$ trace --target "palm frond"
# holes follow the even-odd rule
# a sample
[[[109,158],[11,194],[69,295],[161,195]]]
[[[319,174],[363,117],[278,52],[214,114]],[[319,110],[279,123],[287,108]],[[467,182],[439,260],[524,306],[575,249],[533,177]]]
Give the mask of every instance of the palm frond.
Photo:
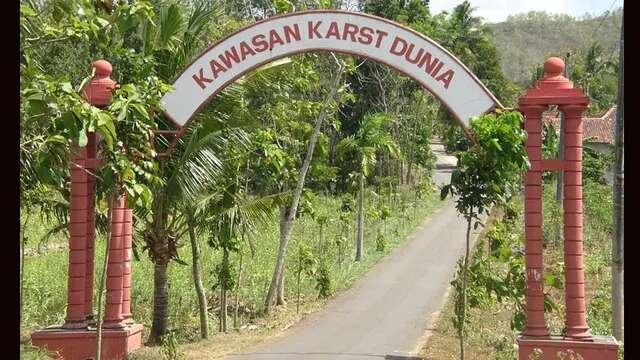
[[[168,48],[176,44],[178,34],[181,33],[185,24],[182,13],[182,9],[180,5],[174,2],[174,3],[161,7],[159,16],[160,18],[158,36],[156,40],[156,48],[161,49]]]

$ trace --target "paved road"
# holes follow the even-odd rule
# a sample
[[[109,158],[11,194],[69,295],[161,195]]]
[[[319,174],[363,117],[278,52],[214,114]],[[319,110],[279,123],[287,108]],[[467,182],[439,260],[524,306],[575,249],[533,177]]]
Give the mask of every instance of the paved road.
[[[432,314],[441,308],[446,290],[452,278],[457,259],[464,254],[465,221],[458,216],[450,199],[447,204],[432,216],[431,220],[424,222],[407,243],[394,251],[379,263],[350,289],[331,300],[324,309],[311,315],[293,326],[279,336],[271,339],[241,354],[228,355],[227,359],[312,359],[370,360],[375,359],[410,359],[410,354],[415,354],[425,332],[431,325]],[[449,181],[451,169],[455,164],[455,158],[446,155],[440,144],[432,144],[438,158],[438,164],[434,178],[438,182]]]

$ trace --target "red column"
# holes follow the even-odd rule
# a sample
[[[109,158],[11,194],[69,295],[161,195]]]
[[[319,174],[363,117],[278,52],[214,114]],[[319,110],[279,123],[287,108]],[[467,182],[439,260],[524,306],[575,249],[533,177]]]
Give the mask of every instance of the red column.
[[[119,328],[123,327],[122,301],[123,301],[123,274],[124,222],[126,198],[122,194],[119,199],[112,204],[111,237],[110,242],[108,267],[107,268],[107,300],[104,324],[104,328]]]
[[[85,284],[85,317],[89,320],[93,320],[93,285],[94,277],[95,233],[95,188],[96,180],[95,176],[88,173],[87,206],[87,224],[86,247],[86,261]],[[86,147],[88,159],[95,159],[97,154],[96,133],[92,132],[87,134],[88,138],[88,143]],[[91,166],[87,166],[91,172],[95,172],[95,167]]]
[[[85,267],[87,255],[86,248],[88,197],[87,199],[88,185],[88,175],[85,169],[82,168],[87,157],[87,153],[86,148],[74,149],[77,153],[73,155],[70,171],[71,184],[70,187],[70,224],[68,286],[67,312],[65,321],[64,328],[82,328],[86,327],[85,312],[85,283],[86,271]]]
[[[586,320],[584,281],[583,246],[582,184],[582,114],[587,107],[584,105],[566,105],[559,107],[565,116],[565,147],[564,152],[565,156],[564,195],[564,249],[566,293],[565,297],[566,307],[566,331],[565,336],[575,339],[590,339],[591,335]]]
[[[549,332],[544,316],[543,272],[542,239],[542,233],[541,229],[542,223],[542,176],[540,164],[542,155],[541,145],[542,145],[541,137],[542,125],[541,116],[548,106],[535,105],[520,107],[525,114],[525,129],[528,134],[525,146],[531,166],[526,175],[525,182],[525,261],[527,277],[526,302],[527,320],[526,327],[523,334],[527,336],[548,336]]]
[[[132,244],[133,228],[132,217],[133,219],[132,209],[124,209],[124,238],[123,255],[124,259],[123,268],[123,294],[122,311],[125,322],[130,322],[132,317],[130,305],[131,301],[130,293],[131,283],[131,266]]]

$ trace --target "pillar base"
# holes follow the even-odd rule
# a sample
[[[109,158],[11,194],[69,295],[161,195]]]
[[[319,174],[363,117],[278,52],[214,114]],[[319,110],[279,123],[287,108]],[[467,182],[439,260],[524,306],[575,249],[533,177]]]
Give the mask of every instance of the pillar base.
[[[95,358],[96,344],[96,329],[90,330],[85,329],[77,330],[72,330],[64,329],[59,326],[52,326],[35,332],[31,334],[32,345],[46,348],[51,352],[55,354],[56,358],[68,360],[82,360]],[[126,359],[128,354],[138,349],[142,346],[142,338],[143,326],[140,324],[133,324],[120,330],[103,329],[102,334],[102,358],[107,359]]]
[[[536,338],[550,338],[550,332],[548,327],[547,326],[541,327],[534,327],[530,326],[523,332],[525,333],[520,336]]]
[[[62,326],[63,329],[71,330],[86,329],[87,327],[87,321],[85,320],[79,320],[77,321],[66,321]]]
[[[569,355],[572,351],[577,354],[581,355],[583,360],[618,360],[619,343],[612,336],[593,336],[591,341],[582,341],[569,339],[559,336],[554,336],[544,339],[529,337],[520,335],[518,339],[519,355],[518,360],[556,360],[562,357],[558,354],[564,351],[567,359],[572,359]]]

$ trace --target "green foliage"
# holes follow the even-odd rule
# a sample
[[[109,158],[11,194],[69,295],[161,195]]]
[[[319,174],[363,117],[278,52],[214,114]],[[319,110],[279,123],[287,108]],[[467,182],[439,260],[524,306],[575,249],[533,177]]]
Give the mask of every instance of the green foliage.
[[[574,82],[575,86],[580,88],[586,96],[590,96],[591,102],[587,112],[589,114],[598,114],[608,110],[617,103],[618,79],[618,59],[619,51],[617,46],[613,46],[606,50],[601,43],[595,42],[583,51],[571,56],[569,61],[570,69],[569,78]]]
[[[385,129],[386,125],[394,120],[390,115],[378,113],[379,114],[367,114],[364,119],[357,133],[352,136],[348,136],[341,140],[337,147],[338,157],[344,158],[347,152],[354,152],[357,154],[356,159],[358,172],[363,174],[366,178],[376,164],[378,157],[378,152],[384,152],[396,157],[400,157],[400,150],[394,140]]]
[[[586,181],[583,186],[584,200],[584,213],[587,220],[585,230],[591,235],[584,241],[593,241],[594,243],[605,242],[610,243],[610,235],[613,231],[613,208],[612,186]]]
[[[469,146],[469,141],[461,127],[456,124],[451,123],[446,126],[444,126],[441,135],[443,143],[445,150],[449,153],[455,153],[459,151],[466,150]]]
[[[298,265],[296,273],[300,274],[303,273],[308,276],[314,277],[316,272],[318,262],[315,258],[311,249],[308,245],[304,244],[300,244],[298,247],[297,258],[297,263]]]
[[[472,222],[476,220],[475,227],[481,225],[479,214],[488,213],[493,206],[505,204],[520,190],[521,177],[529,164],[523,144],[527,135],[521,127],[522,117],[518,112],[498,112],[497,116],[490,114],[470,120],[470,128],[476,144],[468,149],[457,153],[458,166],[452,174],[450,184],[443,186],[440,193],[443,199],[450,194],[455,196],[456,210],[467,219],[467,250],[462,264],[458,266],[458,275],[452,283],[455,290],[456,305],[453,323],[457,330],[460,341],[461,358],[464,358],[464,347],[465,325],[467,321],[466,311],[468,294],[467,283],[469,264],[470,230]],[[476,299],[476,295],[472,293],[471,301]],[[519,267],[511,267],[515,272]],[[478,302],[470,301],[472,306]],[[516,322],[522,320],[516,316]]]
[[[81,1],[57,2],[50,8],[46,9],[26,0],[21,7],[21,31],[22,59],[20,67],[21,93],[22,160],[25,167],[33,170],[21,173],[22,193],[28,196],[29,192],[42,185],[57,189],[63,197],[67,197],[64,186],[68,170],[67,158],[72,150],[71,145],[86,146],[89,132],[96,132],[104,140],[100,142],[100,152],[105,164],[98,169],[99,182],[98,196],[104,200],[117,187],[122,186],[122,190],[127,193],[130,205],[148,209],[151,207],[151,186],[159,184],[162,180],[158,175],[158,168],[154,161],[155,154],[150,145],[151,130],[158,128],[148,109],[161,109],[160,98],[169,88],[148,66],[134,71],[130,77],[121,79],[122,86],[114,92],[114,100],[108,109],[100,109],[86,105],[80,94],[89,77],[75,89],[65,79],[55,75],[49,75],[41,66],[50,43],[69,41],[89,42],[117,57],[122,52],[126,35],[115,23],[126,17],[140,21],[148,21],[151,16],[149,3],[142,1],[135,5],[135,11],[129,6],[118,7],[112,15]],[[128,58],[153,63],[152,59],[139,54],[130,54]]]
[[[477,145],[457,153],[458,161],[458,168],[452,173],[451,184],[445,185],[442,189],[441,194],[443,199],[450,194],[458,196],[456,200],[456,209],[470,220],[477,219],[477,214],[487,213],[493,205],[506,203],[519,189],[521,176],[527,168],[528,161],[523,144],[527,134],[521,128],[522,119],[520,114],[516,112],[501,112],[496,115],[490,114],[470,120],[470,126],[472,135]]]
[[[178,343],[177,338],[174,331],[170,331],[163,337],[162,344],[160,351],[164,360],[181,360],[186,358],[184,352],[180,350]]]
[[[544,207],[542,211],[543,219],[542,235],[545,246],[552,244],[555,246],[559,246],[563,238],[563,226],[564,222],[563,215],[562,203],[559,204],[556,200],[556,192],[545,191],[543,194],[543,205]],[[555,191],[555,182],[546,184],[544,184],[551,187],[553,186]]]
[[[383,232],[379,230],[378,229],[378,233],[376,237],[376,251],[382,252],[386,249],[387,243],[387,238]]]
[[[320,262],[319,266],[316,273],[316,288],[318,291],[318,298],[328,298],[333,295],[333,289],[330,272],[328,267],[325,262]]]
[[[47,251],[39,255],[27,256],[25,263],[25,277],[21,331],[26,334],[49,325],[63,322],[65,315],[67,278],[63,275],[68,267],[68,251]],[[383,253],[375,251],[375,232],[365,232],[365,240],[373,245],[365,249],[367,253],[364,261],[358,265],[351,264],[353,233],[348,229],[346,234],[350,236],[342,250],[343,264],[339,264],[339,248],[334,245],[334,240],[340,237],[343,231],[341,222],[328,223],[325,230],[327,250],[324,256],[331,276],[331,284],[334,292],[348,288],[363,274],[391,250],[403,244],[414,228],[443,204],[433,192],[424,198],[419,205],[416,219],[407,221],[407,226],[395,236],[393,231],[401,222],[397,212],[392,210],[389,221],[387,249]],[[258,249],[253,255],[249,246],[242,246],[244,265],[241,285],[238,289],[240,296],[239,324],[243,325],[267,322],[259,316],[264,300],[264,288],[271,279],[279,238],[279,229],[276,220],[257,224],[256,231],[247,235],[247,240],[254,238]],[[180,345],[197,340],[199,330],[197,297],[193,290],[192,266],[173,266],[168,269],[169,284],[169,322]],[[154,264],[142,258],[132,261],[132,316],[147,328],[152,325]],[[297,251],[300,245],[306,246],[310,253],[310,258],[321,260],[313,251],[318,247],[317,226],[315,220],[303,215],[294,222],[293,236],[290,245],[293,250],[285,265],[288,285],[285,289],[285,298],[295,302],[297,291],[295,276],[298,266]],[[202,246],[201,251],[202,278],[209,300],[216,297],[209,288],[218,280],[218,267],[223,257],[222,251],[209,246]],[[318,296],[315,275],[302,272],[300,313],[307,311]],[[29,241],[26,248],[35,250],[40,234],[46,232],[52,225],[35,212],[26,228]],[[341,197],[319,195],[314,201],[314,207],[325,212],[338,212],[341,206]],[[101,263],[104,256],[104,241],[96,241],[95,264]],[[190,246],[177,247],[180,259],[191,260]],[[239,253],[229,252],[229,260],[236,275]],[[63,237],[54,237],[52,241],[64,248],[67,240]],[[217,321],[218,312],[212,312],[210,307],[209,316],[213,322]],[[198,237],[204,241],[208,237],[205,232],[197,231]],[[348,220],[353,223],[354,216],[348,216]],[[400,188],[402,192],[411,191],[407,188]],[[180,243],[187,238],[179,238]]]
[[[606,154],[590,148],[588,146],[583,146],[583,156],[582,171],[584,182],[595,182],[604,185],[607,183],[606,178],[606,172],[613,165],[614,157],[614,153]]]

